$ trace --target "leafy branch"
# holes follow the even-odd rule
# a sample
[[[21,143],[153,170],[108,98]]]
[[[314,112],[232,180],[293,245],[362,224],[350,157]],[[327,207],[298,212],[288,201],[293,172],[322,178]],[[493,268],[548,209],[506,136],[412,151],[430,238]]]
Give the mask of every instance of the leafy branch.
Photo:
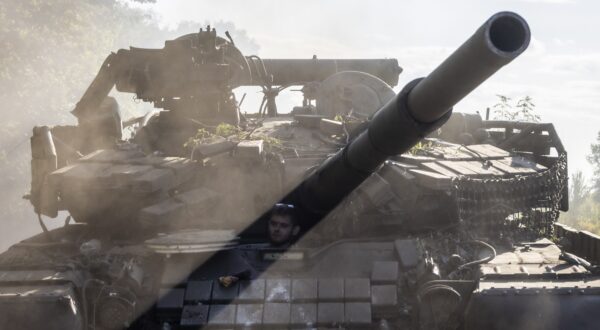
[[[499,99],[497,103],[493,106],[494,112],[494,119],[497,120],[520,121],[533,122],[540,122],[541,118],[535,112],[535,108],[536,106],[530,96],[525,96],[521,98],[514,103],[511,97],[499,94],[496,95]]]

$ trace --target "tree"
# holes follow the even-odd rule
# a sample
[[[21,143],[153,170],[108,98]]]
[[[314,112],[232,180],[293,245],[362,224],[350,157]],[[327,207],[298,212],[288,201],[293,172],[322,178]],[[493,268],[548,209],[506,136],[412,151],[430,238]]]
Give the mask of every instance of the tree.
[[[496,95],[500,100],[493,106],[494,112],[494,119],[499,120],[514,120],[514,113],[513,108],[510,102],[512,99],[508,97],[503,95],[498,94]]]
[[[69,114],[79,96],[93,78],[106,55],[118,45],[120,39],[130,27],[149,25],[147,15],[142,11],[128,7],[124,2],[116,0],[4,0],[0,2],[0,97],[2,101],[3,122],[0,126],[0,170],[3,174],[0,183],[2,194],[0,201],[0,218],[3,222],[5,234],[0,237],[0,249],[20,238],[28,236],[39,230],[34,221],[26,221],[34,218],[31,207],[21,197],[28,191],[30,171],[29,136],[34,125],[75,124],[75,118]]]
[[[578,229],[587,230],[600,235],[600,154],[600,132],[596,144],[591,144],[591,153],[588,157],[588,161],[594,166],[594,179],[590,187],[587,183],[581,171],[575,173],[571,176],[569,191],[570,208],[569,212],[562,214],[560,221]]]
[[[524,121],[533,122],[540,122],[540,116],[534,113],[535,108],[535,104],[532,102],[532,98],[530,96],[526,96],[520,99],[519,99],[516,105],[517,110],[516,112],[520,118]]]
[[[499,98],[498,102],[493,106],[494,112],[494,119],[497,120],[522,121],[533,122],[540,122],[540,116],[534,113],[535,111],[535,104],[530,96],[525,96],[521,98],[513,105],[512,98],[504,95],[497,94],[496,96]]]
[[[591,145],[591,154],[586,158],[594,168],[594,176],[592,188],[593,190],[593,195],[596,202],[600,202],[600,133],[599,131],[596,141],[597,143]]]
[[[587,185],[585,177],[581,171],[577,171],[576,173],[572,174],[571,179],[571,183],[569,189],[569,194],[570,206],[572,210],[576,210],[582,203],[585,199],[589,197],[590,191],[590,187]]]
[[[21,197],[29,190],[30,164],[29,139],[33,125],[52,125],[74,124],[76,118],[69,113],[98,71],[101,64],[111,51],[132,46],[162,48],[165,40],[196,31],[208,22],[187,22],[174,29],[161,29],[149,12],[129,6],[127,1],[119,0],[1,0],[0,5],[0,96],[2,107],[3,122],[0,126],[0,170],[3,174],[0,180],[2,195],[0,199],[0,218],[5,226],[3,232],[11,236],[0,236],[0,251],[18,239],[34,234],[38,230],[37,223],[28,220],[35,218],[31,208]],[[246,33],[228,22],[209,22],[222,33],[228,28],[241,51],[255,53],[259,46]],[[125,116],[137,115],[123,100],[132,100],[132,95],[124,95],[119,99]],[[155,0],[129,0],[140,2],[152,2]]]

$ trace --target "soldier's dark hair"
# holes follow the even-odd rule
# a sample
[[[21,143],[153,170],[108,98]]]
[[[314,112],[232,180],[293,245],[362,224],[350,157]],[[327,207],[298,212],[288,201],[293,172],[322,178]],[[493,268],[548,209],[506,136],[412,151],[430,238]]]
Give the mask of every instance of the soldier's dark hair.
[[[273,207],[271,211],[271,217],[275,215],[289,217],[291,220],[293,225],[298,225],[298,221],[297,220],[295,206],[292,204],[278,203],[273,206]]]

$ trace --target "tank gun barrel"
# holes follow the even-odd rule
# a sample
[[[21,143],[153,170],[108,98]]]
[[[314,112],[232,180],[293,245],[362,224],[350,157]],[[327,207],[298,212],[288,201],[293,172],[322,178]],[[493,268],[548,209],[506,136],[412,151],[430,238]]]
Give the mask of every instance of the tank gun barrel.
[[[345,147],[327,160],[311,175],[287,196],[284,201],[295,204],[311,219],[309,223],[316,223],[329,212],[383,163],[388,157],[406,152],[424,137],[441,126],[448,118],[454,105],[500,68],[515,58],[527,48],[530,38],[530,31],[525,20],[513,12],[500,12],[490,18],[460,47],[427,77],[415,80],[405,86],[403,90],[378,111],[371,120],[368,127]]]
[[[530,39],[530,30],[525,20],[517,14],[510,12],[501,12],[494,15],[483,24],[476,32],[439,66],[417,85],[413,89],[408,97],[408,107],[415,119],[425,123],[432,122],[442,117],[447,111],[499,69],[521,54],[528,46]]]

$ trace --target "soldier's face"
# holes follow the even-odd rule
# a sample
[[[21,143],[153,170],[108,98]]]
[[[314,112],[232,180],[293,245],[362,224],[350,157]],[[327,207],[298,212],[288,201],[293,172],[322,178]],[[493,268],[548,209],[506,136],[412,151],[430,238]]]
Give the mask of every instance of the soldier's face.
[[[272,244],[279,245],[289,242],[291,240],[293,233],[295,227],[290,217],[288,216],[277,215],[273,215],[270,219],[268,225],[269,237]]]

